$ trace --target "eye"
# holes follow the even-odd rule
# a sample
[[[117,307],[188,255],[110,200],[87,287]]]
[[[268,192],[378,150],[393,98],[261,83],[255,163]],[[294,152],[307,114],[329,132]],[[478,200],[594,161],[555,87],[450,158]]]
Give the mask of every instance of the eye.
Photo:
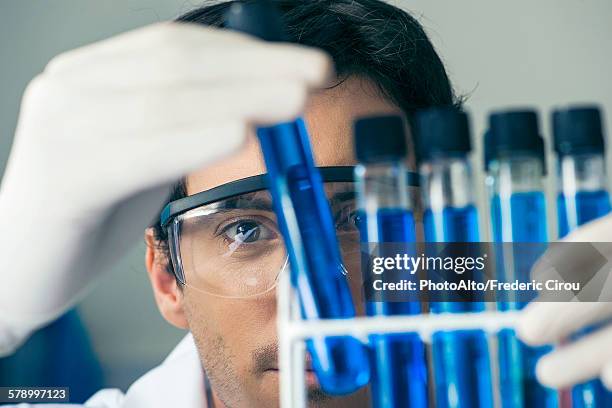
[[[258,241],[274,239],[276,235],[274,231],[267,227],[263,223],[250,219],[243,220],[240,220],[233,223],[224,228],[222,232],[225,237],[232,242],[247,243],[253,243]]]
[[[361,230],[361,228],[365,220],[364,219],[364,215],[360,212],[356,211],[352,211],[349,215],[348,220],[348,222],[353,229]]]
[[[360,212],[354,211],[353,211],[351,215],[351,221],[354,226],[358,229],[360,229],[364,221],[364,216]]]
[[[337,215],[336,218],[336,226],[337,230],[342,231],[351,231],[356,229],[359,230],[363,221],[363,216],[352,206],[343,208]]]

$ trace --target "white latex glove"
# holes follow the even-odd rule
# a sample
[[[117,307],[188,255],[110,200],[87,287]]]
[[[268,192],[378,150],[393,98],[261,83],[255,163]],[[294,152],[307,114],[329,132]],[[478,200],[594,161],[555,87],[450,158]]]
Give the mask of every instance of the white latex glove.
[[[320,86],[328,79],[331,69],[330,59],[320,51],[295,45],[266,43],[243,34],[189,24],[163,22],[57,56],[28,87],[24,95],[14,144],[0,192],[0,355],[10,353],[31,331],[62,314],[82,296],[95,278],[139,239],[167,197],[170,184],[185,174],[235,151],[243,144],[250,123],[273,123],[292,119],[302,111],[310,88]]]
[[[612,282],[610,267],[612,259],[612,216],[608,216],[585,225],[566,237],[563,242],[587,242],[594,243],[593,248],[581,248],[580,251],[589,252],[589,257],[584,254],[573,254],[572,246],[552,253],[543,254],[561,265],[571,263],[576,272],[590,274],[590,284],[584,287],[588,295],[581,298],[591,301],[582,302],[575,298],[560,302],[533,302],[524,309],[517,330],[519,337],[528,344],[535,346],[558,343],[583,329],[605,322],[612,319],[611,286]],[[579,336],[577,340],[558,346],[550,353],[541,358],[537,366],[537,378],[545,385],[555,388],[561,388],[577,384],[599,376],[605,385],[612,390],[612,325],[608,325],[590,334]],[[554,273],[546,268],[545,263],[540,262],[534,266],[533,274],[540,277],[555,278]]]

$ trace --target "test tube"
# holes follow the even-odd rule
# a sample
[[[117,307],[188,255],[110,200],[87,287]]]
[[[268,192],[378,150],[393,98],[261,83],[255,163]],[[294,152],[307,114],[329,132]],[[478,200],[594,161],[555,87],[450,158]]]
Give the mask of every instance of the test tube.
[[[452,108],[435,108],[417,112],[414,123],[420,165],[422,197],[425,211],[424,218],[425,240],[429,242],[456,242],[463,243],[479,241],[478,215],[474,200],[474,192],[471,168],[468,158],[471,148],[468,116],[465,112]],[[432,337],[436,406],[442,408],[493,407],[493,400],[490,359],[486,333],[481,330],[436,331]],[[486,308],[482,299],[470,299],[473,301],[459,301],[455,299],[446,299],[450,301],[431,301],[430,306],[431,313],[449,313],[480,312]]]
[[[557,201],[559,236],[563,237],[579,226],[607,214],[611,210],[606,177],[604,151],[604,140],[599,109],[595,107],[576,107],[565,109],[561,109],[553,111],[553,130],[555,151],[558,157],[557,165],[558,173],[558,192]]]
[[[384,254],[388,244],[395,249],[402,248],[409,252],[414,251],[415,235],[415,223],[412,204],[407,191],[407,171],[404,162],[407,152],[406,138],[403,120],[398,116],[379,116],[358,119],[354,125],[356,155],[359,162],[355,169],[360,236],[361,243],[366,246],[377,244],[380,252]],[[397,334],[373,334],[369,336],[372,374],[371,386],[372,394],[372,404],[374,408],[419,408],[428,406],[427,389],[427,367],[424,343],[416,332]],[[421,313],[420,299],[408,296],[394,301],[376,301],[366,299],[366,312],[369,316],[392,315],[411,315]],[[366,283],[369,277],[363,276]]]
[[[554,110],[552,117],[552,125],[555,151],[558,158],[557,162],[558,180],[557,211],[559,237],[563,237],[579,226],[609,213],[611,208],[607,185],[604,154],[605,149],[601,118],[599,108],[591,106],[584,106]],[[596,408],[612,406],[612,395],[598,378],[575,386],[571,389],[572,405],[577,408],[588,407]],[[595,328],[589,328],[579,334],[585,334]]]
[[[528,110],[494,112],[489,117],[489,129],[485,136],[485,165],[490,197],[492,235],[496,243],[498,263],[498,278],[507,282],[517,279],[522,282],[528,282],[530,269],[544,250],[547,242],[546,203],[543,185],[545,170],[544,141],[539,133],[536,111]],[[501,403],[503,408],[532,407],[557,407],[559,395],[553,390],[543,386],[536,380],[535,367],[538,359],[551,349],[547,346],[536,348],[529,347],[517,339],[514,329],[504,329],[498,335],[498,350]],[[522,309],[527,302],[509,295],[497,303],[499,311]],[[522,244],[516,246],[504,244],[510,242]]]
[[[332,217],[320,174],[315,167],[306,126],[302,118],[292,122],[257,128],[257,133],[267,170],[267,179],[279,225],[287,250],[291,267],[291,280],[299,295],[301,311],[305,319],[344,319],[355,317],[355,307],[344,271]],[[348,394],[367,384],[369,380],[369,365],[367,351],[360,341],[350,336],[332,336],[328,337],[313,337],[306,342],[313,361],[313,367],[322,389],[329,394]],[[237,2],[231,6],[226,17],[226,27],[260,37],[268,41],[282,41],[286,38],[280,16],[272,3],[266,0]]]

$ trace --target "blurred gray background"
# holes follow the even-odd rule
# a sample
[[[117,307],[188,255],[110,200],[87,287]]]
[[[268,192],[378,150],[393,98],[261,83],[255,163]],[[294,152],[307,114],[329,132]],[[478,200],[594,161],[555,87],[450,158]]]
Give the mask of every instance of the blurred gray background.
[[[479,201],[484,204],[480,160],[481,137],[487,114],[491,109],[522,106],[536,106],[541,112],[541,123],[545,137],[549,137],[548,114],[552,106],[584,102],[597,102],[607,111],[606,128],[611,130],[612,106],[612,54],[610,43],[612,36],[612,3],[608,0],[519,0],[508,2],[485,0],[440,1],[418,0],[394,0],[393,4],[410,10],[422,22],[446,64],[457,91],[468,96],[467,108],[471,112],[476,148],[475,162],[479,184]],[[171,19],[197,6],[201,2],[178,0],[51,0],[0,0],[0,175],[8,156],[18,114],[21,95],[28,82],[41,71],[48,60],[58,53],[154,22]],[[158,314],[143,266],[143,244],[139,245],[111,271],[79,307],[104,368],[108,384],[125,389],[133,380],[162,360],[184,333],[169,326]],[[483,231],[486,238],[487,217],[483,217]],[[552,179],[547,187],[552,190]]]

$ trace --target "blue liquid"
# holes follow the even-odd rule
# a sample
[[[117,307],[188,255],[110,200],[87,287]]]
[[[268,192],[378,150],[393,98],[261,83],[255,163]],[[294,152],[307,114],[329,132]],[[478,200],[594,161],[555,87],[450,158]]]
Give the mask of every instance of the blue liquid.
[[[343,272],[342,263],[333,221],[319,172],[315,167],[306,128],[302,119],[269,127],[258,128],[257,133],[268,172],[268,184],[273,200],[274,207],[287,250],[291,267],[291,279],[299,294],[301,312],[305,319],[350,318],[355,317],[355,309],[348,284]],[[323,390],[330,394],[348,394],[368,383],[370,371],[367,352],[359,340],[348,336],[314,337],[306,342],[313,359],[313,367]],[[290,201],[291,206],[281,204]],[[312,300],[304,303],[304,299]]]
[[[491,204],[493,234],[495,242],[548,242],[546,218],[546,204],[543,192],[519,192],[511,195],[509,202],[503,203],[499,196],[494,197]],[[503,231],[510,231],[511,236],[509,240],[503,235]],[[502,215],[506,216],[506,210],[509,210],[510,219],[503,218]]]
[[[568,203],[564,195],[560,193],[557,198],[558,225],[559,233],[559,237],[563,237],[569,233],[571,229],[568,222],[568,218],[572,218],[576,220],[578,225],[582,225],[588,222],[603,216],[609,213],[611,209],[610,201],[608,192],[603,189],[598,191],[585,191],[577,192],[573,199],[573,203]],[[573,207],[577,213],[572,217],[568,217],[568,210]]]
[[[403,333],[401,334],[370,335],[372,378],[371,384],[372,396],[372,407],[377,408],[393,408],[397,407],[408,408],[424,408],[428,406],[427,383],[427,367],[425,346],[417,333]],[[415,231],[414,216],[410,211],[399,209],[379,209],[377,216],[379,236],[372,239],[367,236],[367,217],[361,212],[360,217],[363,221],[360,227],[361,239],[362,243],[387,242],[406,243],[406,251],[414,251]],[[366,312],[369,316],[386,315],[412,315],[421,313],[420,302],[416,298],[414,301],[396,302],[366,302]]]
[[[484,331],[478,330],[469,331],[459,330],[434,333],[432,338],[436,401],[436,406],[442,408],[450,408],[493,407],[491,371],[487,339]],[[463,208],[446,207],[439,215],[428,209],[424,215],[425,239],[429,242],[478,242],[479,238],[477,209],[471,205]],[[484,302],[431,302],[430,306],[432,313],[452,312],[472,312],[484,310]]]
[[[505,329],[498,333],[500,378],[500,388],[502,407],[507,408],[530,407],[541,407],[550,408],[558,406],[558,397],[555,391],[540,385],[535,376],[535,367],[540,357],[551,350],[548,346],[535,348],[529,347],[520,341],[513,329]],[[533,192],[518,192],[511,195],[509,200],[501,200],[499,196],[494,196],[491,203],[491,218],[494,242],[521,242],[544,243],[548,241],[546,219],[546,206],[544,194],[538,190]],[[502,256],[504,251],[497,251],[499,280],[511,281],[517,279],[528,282],[531,267],[542,253],[544,246],[535,245],[532,253],[522,249],[520,256],[514,258],[514,271],[505,270]],[[523,308],[526,304],[510,297],[497,304],[500,310],[513,310]]]
[[[468,206],[459,208],[451,207],[445,207],[440,214],[434,213],[431,209],[427,209],[424,215],[425,238],[429,242],[479,242],[478,217],[478,212],[473,204]],[[442,228],[435,228],[438,223]]]
[[[611,209],[609,195],[607,191],[603,190],[597,191],[585,191],[577,192],[573,198],[566,199],[563,194],[559,194],[557,198],[557,204],[559,236],[563,237],[569,233],[571,229],[568,220],[572,219],[576,220],[578,226],[603,216],[609,213]],[[573,407],[578,408],[589,408],[608,407],[612,406],[612,394],[607,390],[599,379],[596,379],[582,384],[577,385],[571,390]],[[572,218],[567,212],[574,208],[575,213]],[[572,199],[572,203],[567,201]]]

